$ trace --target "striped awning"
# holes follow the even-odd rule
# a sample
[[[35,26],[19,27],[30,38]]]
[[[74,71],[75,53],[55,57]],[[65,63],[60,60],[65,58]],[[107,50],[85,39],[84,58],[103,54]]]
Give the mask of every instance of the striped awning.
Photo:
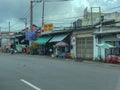
[[[62,34],[60,35],[56,35],[48,42],[58,42],[63,40],[69,35],[67,34]]]

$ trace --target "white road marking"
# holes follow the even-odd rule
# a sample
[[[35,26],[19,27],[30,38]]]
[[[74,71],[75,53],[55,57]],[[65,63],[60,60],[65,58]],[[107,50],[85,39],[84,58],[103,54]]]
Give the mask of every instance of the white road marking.
[[[27,81],[23,79],[20,79],[20,81],[28,85],[36,90],[43,90],[39,88]]]

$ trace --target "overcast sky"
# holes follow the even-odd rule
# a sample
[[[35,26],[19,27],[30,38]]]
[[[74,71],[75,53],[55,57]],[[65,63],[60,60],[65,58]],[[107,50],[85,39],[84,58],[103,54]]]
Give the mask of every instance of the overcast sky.
[[[119,11],[120,11],[120,8],[113,9],[112,11],[111,11],[110,7],[111,8],[119,6],[119,0],[75,0],[69,1],[51,0],[44,0],[45,2],[45,9],[44,22],[47,23],[52,23],[57,26],[62,27],[64,27],[66,25],[71,25],[73,21],[77,20],[78,18],[82,18],[84,9],[85,9],[87,6],[89,11],[90,9],[90,7],[96,7],[100,6],[102,10],[108,10],[105,12],[112,12]],[[1,30],[6,31],[8,30],[8,22],[10,22],[11,27],[11,31],[19,31],[24,28],[24,22],[19,18],[27,18],[28,25],[29,27],[30,15],[30,0],[0,0],[0,24]],[[33,10],[33,14],[34,18],[33,19],[33,23],[37,25],[37,26],[41,26],[41,22],[42,8],[42,4],[40,3],[33,3],[34,5]]]

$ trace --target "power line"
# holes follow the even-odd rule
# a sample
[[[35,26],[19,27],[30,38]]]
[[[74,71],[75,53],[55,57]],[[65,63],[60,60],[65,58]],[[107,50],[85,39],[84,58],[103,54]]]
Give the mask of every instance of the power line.
[[[45,0],[45,2],[65,2],[68,1],[66,2],[70,1],[74,1],[72,0]]]
[[[120,8],[120,6],[115,6],[117,7],[113,7],[102,11],[102,12],[111,10],[115,9]]]
[[[10,28],[13,30],[13,29],[16,30],[18,29],[21,30],[25,28],[21,26],[23,26],[24,25],[19,25],[15,27]]]
[[[30,9],[28,8],[22,17],[27,17],[30,13]],[[11,27],[13,27],[17,25],[18,24],[15,24],[11,25]],[[34,3],[33,7],[35,7],[36,3]]]
[[[35,2],[32,7],[35,7],[37,4],[37,2]]]
[[[31,10],[27,9],[24,15],[23,16],[23,17],[27,17],[30,13],[29,11]]]
[[[24,18],[28,16],[30,13],[29,7],[25,12],[22,17],[24,17]],[[19,22],[18,22],[14,24],[9,27],[14,28],[15,26],[18,27],[17,25],[19,25]],[[6,30],[8,27],[5,27]],[[22,25],[21,24],[21,26],[22,26]]]
[[[17,25],[18,23],[19,22],[16,23],[11,25],[11,27],[13,27]]]
[[[47,21],[61,21],[62,20],[63,21],[68,20],[72,20],[84,17],[82,16],[78,16],[74,17],[68,17],[64,18],[64,16],[61,20],[61,18],[57,19],[59,18],[55,19],[43,18]],[[36,18],[33,20],[37,19],[38,21],[38,18]],[[40,20],[41,20],[41,19],[40,18]]]
[[[11,31],[9,30],[17,25],[20,25],[17,23],[11,25],[10,21],[9,23],[9,28],[8,26],[4,27],[1,28],[4,29],[8,29],[6,30],[10,29],[8,30]]]
[[[74,1],[72,0],[58,0],[52,1],[54,0],[50,1],[52,0],[45,0],[45,3],[46,2],[57,2],[70,1]],[[31,0],[31,2],[34,2],[34,5],[32,5],[32,8],[36,6],[36,3],[41,2],[43,1],[44,2],[44,1],[44,0],[32,0],[34,1]],[[23,17],[25,17],[26,14],[26,16],[31,13],[27,12],[29,11],[29,8]],[[44,6],[43,5],[43,7],[44,7]],[[42,13],[43,13],[43,12],[42,11]],[[43,18],[43,17],[42,16],[42,18]],[[31,19],[31,18],[30,17],[30,19]],[[31,23],[31,20],[30,21]],[[42,20],[42,22],[43,22],[43,21]],[[30,26],[31,26],[31,25],[30,24]],[[44,4],[44,3],[43,3],[43,4]]]

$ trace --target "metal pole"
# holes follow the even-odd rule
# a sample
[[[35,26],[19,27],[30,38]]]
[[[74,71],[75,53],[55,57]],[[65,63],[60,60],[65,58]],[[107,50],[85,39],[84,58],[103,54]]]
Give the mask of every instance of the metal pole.
[[[0,28],[0,37],[1,35],[1,26]]]
[[[44,1],[45,0],[43,0],[42,5],[42,28],[44,24],[44,3],[45,5]]]
[[[99,6],[99,11],[100,19],[101,21],[101,8]]]
[[[25,18],[25,29],[27,26],[27,18]]]
[[[30,32],[32,30],[33,18],[33,1],[31,0],[30,3]]]
[[[1,26],[0,28],[0,46],[2,49],[2,43],[1,45],[2,39]]]
[[[9,34],[10,32],[10,22],[8,22],[9,26]]]
[[[93,25],[93,10],[92,9],[94,8],[98,8],[99,10],[99,20],[101,23],[101,8],[99,7],[91,7],[91,21],[91,25]]]
[[[93,19],[92,10],[92,6],[91,8],[91,24],[93,27]]]
[[[101,15],[101,8],[99,6],[99,10],[100,20],[99,18],[100,22],[100,32],[102,32],[102,22],[101,18],[102,20]]]

